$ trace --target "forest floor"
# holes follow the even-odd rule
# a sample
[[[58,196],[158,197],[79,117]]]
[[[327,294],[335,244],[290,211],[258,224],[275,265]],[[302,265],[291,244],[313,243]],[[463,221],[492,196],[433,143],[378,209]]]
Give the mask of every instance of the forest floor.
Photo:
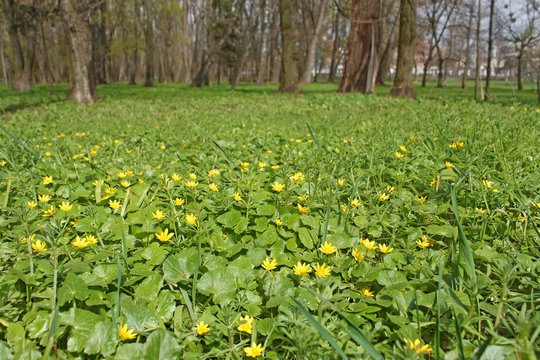
[[[465,358],[533,358],[540,347],[540,245],[540,111],[535,106],[536,93],[528,87],[517,99],[499,82],[492,89],[499,103],[474,103],[469,88],[461,99],[457,87],[419,89],[420,101],[335,93],[336,84],[314,84],[298,95],[277,94],[274,86],[243,85],[231,92],[224,84],[202,90],[176,85],[147,88],[122,84],[99,86],[99,103],[85,106],[64,101],[67,85],[56,86],[52,97],[44,85],[29,93],[15,93],[0,87],[0,237],[0,358],[42,358],[57,352],[59,358],[155,359],[159,358],[234,359],[263,356],[269,359],[309,359],[357,358],[366,354],[376,359]]]

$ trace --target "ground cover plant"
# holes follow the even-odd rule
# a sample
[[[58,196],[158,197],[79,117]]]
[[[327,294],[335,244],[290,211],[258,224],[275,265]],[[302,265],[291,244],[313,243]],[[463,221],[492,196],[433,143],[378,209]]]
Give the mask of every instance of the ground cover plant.
[[[255,87],[192,89],[180,85],[144,88],[119,85],[100,87],[101,102],[88,106],[47,100],[46,89],[15,95],[1,88],[3,114],[0,144],[0,258],[0,358],[161,359],[177,358],[218,359],[264,358],[273,359],[393,358],[404,359],[436,358],[533,359],[539,355],[539,235],[540,193],[539,111],[527,104],[489,105],[454,99],[412,101],[370,96],[333,94],[316,85],[295,96],[261,92]]]

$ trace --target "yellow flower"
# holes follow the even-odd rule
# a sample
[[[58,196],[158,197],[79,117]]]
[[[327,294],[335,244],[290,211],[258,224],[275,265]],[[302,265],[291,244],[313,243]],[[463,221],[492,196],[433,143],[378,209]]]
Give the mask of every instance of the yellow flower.
[[[174,235],[174,233],[173,232],[169,233],[167,227],[165,230],[161,230],[158,234],[158,232],[155,233],[156,238],[162,242],[166,242],[170,240]]]
[[[197,178],[196,174],[194,173],[190,173],[189,176],[191,180],[196,180]]]
[[[481,208],[478,208],[477,206],[476,211],[478,215],[482,215],[485,214],[486,210]]]
[[[105,191],[107,194],[111,195],[115,193],[117,189],[116,187],[110,188],[112,187],[108,187]]]
[[[337,146],[334,150],[336,153],[340,153],[340,150]]]
[[[267,163],[265,162],[259,162],[258,165],[261,170],[263,170],[267,165]]]
[[[280,192],[284,189],[285,185],[285,184],[280,183],[276,181],[272,185],[272,189],[277,192],[279,193]]]
[[[126,175],[131,176],[135,175],[134,174],[131,170],[127,170],[125,171]]]
[[[51,152],[47,151],[46,150],[45,155],[46,157],[50,157],[52,155]]]
[[[411,136],[410,139],[412,141],[416,141],[418,138],[418,136]]]
[[[316,263],[313,267],[315,271],[315,274],[319,277],[325,277],[329,275],[330,275],[331,269],[324,263],[321,265],[318,264],[320,263]]]
[[[297,275],[302,276],[308,274],[310,271],[311,273],[311,266],[308,264],[303,263],[299,261],[293,268],[294,274]]]
[[[165,150],[167,148],[166,145],[162,145],[159,147],[163,150]]]
[[[51,198],[51,196],[47,194],[43,195],[38,195],[38,200],[41,202],[48,202]]]
[[[372,241],[371,241],[367,239],[365,240],[363,240],[362,245],[368,250],[373,250],[377,249],[377,245],[374,240]]]
[[[446,168],[449,169],[454,168],[454,166],[451,162],[447,161],[445,163]]]
[[[387,193],[383,193],[379,195],[379,201],[382,202],[383,202],[389,199],[389,195],[385,194]]]
[[[37,240],[37,241],[31,244],[32,249],[37,253],[42,252],[47,250],[46,245],[46,243],[40,240]]]
[[[77,248],[78,249],[82,249],[89,245],[85,239],[81,239],[78,235],[76,238],[71,244]]]
[[[187,214],[185,215],[186,221],[187,223],[193,226],[198,226],[198,223],[196,215],[192,214]]]
[[[352,254],[356,261],[360,261],[364,260],[365,256],[362,253],[362,252],[355,248],[352,253]]]
[[[284,224],[280,219],[276,219],[275,222],[276,225],[279,226],[283,226]]]
[[[248,162],[241,162],[241,166],[244,170],[248,170],[247,169],[250,165],[250,163]]]
[[[155,220],[160,221],[164,219],[165,217],[164,213],[160,210],[158,208],[152,215]]]
[[[345,180],[342,179],[338,179],[337,182],[338,186],[341,187],[345,185]]]
[[[61,206],[60,204],[59,209],[66,212],[72,209],[73,205],[68,202],[66,202],[62,201]]]
[[[122,179],[126,177],[127,175],[127,173],[125,172],[118,172],[117,175],[120,179]]]
[[[299,181],[304,181],[305,179],[305,175],[301,172],[299,171],[297,172],[291,176],[290,175],[290,179],[293,183],[297,183]]]
[[[341,207],[341,212],[344,213],[347,211],[347,206],[346,204],[342,204]]]
[[[271,168],[273,170],[278,170],[280,167],[280,165],[272,165]]]
[[[402,152],[406,152],[407,150],[407,149],[404,145],[400,145],[400,149]]]
[[[270,260],[270,258],[266,258],[263,262],[261,266],[266,270],[269,271],[273,270],[277,268],[277,260],[275,259]]]
[[[26,205],[29,209],[34,209],[37,205],[38,204],[34,201],[28,201]]]
[[[298,203],[297,205],[299,213],[304,214],[305,214],[309,212],[309,207],[302,207],[302,205]]]
[[[194,181],[189,181],[185,183],[185,186],[189,188],[193,188],[197,187],[199,183]]]
[[[215,169],[213,169],[209,171],[208,174],[209,177],[215,177],[220,175],[220,171]]]
[[[419,355],[423,353],[424,352],[431,353],[432,349],[430,348],[429,344],[426,344],[420,347],[419,346],[421,342],[419,338],[413,341],[405,338],[404,339],[406,346],[403,347],[407,350],[416,350],[416,354]]]
[[[176,198],[175,201],[175,205],[177,206],[181,206],[183,205],[185,201],[184,199]]]
[[[488,188],[492,188],[492,182],[487,180],[483,180],[483,183],[484,187]]]
[[[119,327],[119,334],[122,340],[130,340],[135,339],[137,335],[134,333],[134,329],[127,329],[127,324],[125,324]]]
[[[239,193],[235,192],[234,195],[234,199],[235,201],[239,201],[243,200],[243,199],[240,195]]]
[[[425,249],[425,248],[433,246],[434,242],[430,240],[429,239],[426,235],[423,235],[421,239],[422,240],[416,240],[416,243],[420,249]]]
[[[43,214],[42,216],[47,217],[51,216],[55,214],[55,209],[53,205],[51,205],[49,209],[45,210],[42,210]]]
[[[196,325],[196,331],[198,334],[199,335],[203,335],[208,332],[210,331],[210,330],[209,326],[202,321],[200,323]]]
[[[325,242],[319,249],[320,250],[325,254],[331,254],[337,251],[337,247],[334,246],[326,241]]]
[[[175,173],[171,175],[172,180],[176,182],[180,181],[182,178],[182,177]]]
[[[143,184],[144,182],[141,178],[137,178],[139,179],[137,180],[139,184]]]
[[[98,240],[92,235],[87,235],[84,239],[87,243],[91,245],[96,244]]]
[[[247,334],[252,334],[252,331],[253,317],[246,315],[244,318],[240,317],[240,321],[244,321],[244,323],[240,324],[237,329],[240,331],[245,332],[249,333]]]
[[[53,180],[52,176],[45,176],[43,179],[43,184],[46,185],[50,184],[54,181]]]
[[[119,201],[117,200],[109,200],[109,207],[114,210],[117,210],[121,206]]]
[[[395,152],[395,156],[398,158],[403,158],[405,155],[400,152]]]
[[[360,200],[357,198],[356,198],[352,200],[350,205],[351,207],[352,208],[357,207],[361,205]]]
[[[265,349],[261,344],[252,343],[252,345],[253,346],[244,348],[244,350],[246,354],[247,357],[252,357],[254,358],[262,355],[262,354]]]
[[[375,296],[374,295],[374,292],[370,290],[369,286],[368,288],[365,288],[361,289],[361,293],[366,296],[371,297]]]
[[[418,201],[420,203],[424,203],[427,198],[427,196],[422,196],[424,197],[419,197],[414,200]]]
[[[458,144],[457,143],[453,143],[449,145],[450,148],[455,149],[457,148]]]
[[[395,188],[393,186],[389,185],[387,185],[387,190],[389,193],[393,193],[395,190]]]
[[[125,188],[129,187],[131,185],[128,181],[124,180],[119,183]]]
[[[395,248],[390,248],[385,244],[379,244],[379,249],[382,253],[387,254],[393,251],[394,249]]]
[[[210,184],[209,185],[209,189],[212,191],[217,192],[218,190],[218,188],[216,184],[212,183]]]
[[[299,196],[296,198],[300,201],[305,201],[309,198],[309,194],[307,194],[303,196]]]

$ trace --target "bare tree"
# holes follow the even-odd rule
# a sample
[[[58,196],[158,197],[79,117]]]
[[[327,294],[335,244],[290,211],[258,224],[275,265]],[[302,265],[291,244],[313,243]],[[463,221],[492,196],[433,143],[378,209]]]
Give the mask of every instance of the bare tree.
[[[292,0],[280,0],[280,26],[282,49],[280,81],[279,91],[282,92],[298,93],[298,55],[296,47],[296,35],[293,26],[293,15],[295,10],[294,1]]]
[[[400,26],[399,31],[398,54],[396,73],[393,86],[389,95],[400,97],[416,98],[416,93],[412,85],[412,70],[414,63],[415,44],[416,32],[416,12],[417,4],[416,0],[401,0],[400,5]]]

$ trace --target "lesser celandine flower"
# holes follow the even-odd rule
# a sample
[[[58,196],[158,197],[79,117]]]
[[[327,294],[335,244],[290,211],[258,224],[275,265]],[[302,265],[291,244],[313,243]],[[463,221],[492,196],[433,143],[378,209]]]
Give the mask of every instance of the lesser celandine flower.
[[[484,187],[488,188],[492,188],[493,185],[491,181],[485,180],[483,180],[483,183]]]
[[[212,183],[210,184],[209,185],[209,189],[212,191],[217,192],[218,190],[218,188],[216,184]]]
[[[89,245],[85,239],[81,239],[78,235],[75,240],[71,243],[74,247],[78,249],[82,249]]]
[[[290,180],[294,183],[296,183],[300,181],[304,181],[305,179],[305,175],[301,172],[299,171],[297,172],[291,176],[290,175]]]
[[[361,240],[362,245],[368,250],[373,250],[377,249],[377,245],[374,240],[372,241],[366,239],[362,242]]]
[[[96,244],[98,240],[92,235],[87,235],[84,239],[87,243],[91,245]]]
[[[252,343],[252,345],[253,346],[244,348],[244,350],[246,354],[247,357],[251,357],[255,358],[256,357],[261,356],[265,349],[261,344]]]
[[[240,321],[243,322],[243,323],[239,325],[237,329],[240,331],[245,332],[249,334],[252,334],[252,330],[253,322],[254,318],[248,315],[247,314],[244,318],[240,317]]]
[[[273,270],[277,268],[277,260],[275,259],[266,258],[263,262],[261,266],[266,270],[269,271]]]
[[[280,183],[276,181],[272,185],[272,189],[277,192],[279,193],[280,192],[284,189],[285,185],[285,184]]]
[[[45,176],[43,179],[43,184],[46,185],[50,184],[54,181],[53,180],[52,176]]]
[[[407,152],[407,148],[403,145],[400,145],[400,150],[403,152]]]
[[[161,232],[156,232],[155,234],[156,238],[162,242],[166,242],[170,240],[174,235],[174,233],[173,232],[169,233],[169,231],[167,228],[164,230],[159,231]]]
[[[423,353],[423,352],[430,353],[432,352],[432,350],[429,345],[430,344],[426,344],[420,347],[419,346],[421,342],[420,339],[415,339],[414,341],[404,338],[404,343],[405,341],[406,346],[403,347],[407,350],[416,350],[416,354],[419,355]]]
[[[304,207],[300,204],[298,203],[297,205],[299,213],[301,214],[305,214],[309,212],[309,207]]]
[[[187,223],[195,227],[198,226],[198,223],[196,215],[192,214],[187,214],[185,215],[186,221]]]
[[[299,261],[293,268],[294,274],[297,275],[302,276],[308,274],[310,271],[311,273],[311,266],[308,264],[303,263]]]
[[[395,152],[395,156],[398,158],[403,158],[405,155],[403,153],[399,152]]]
[[[160,221],[164,219],[165,217],[164,213],[162,211],[158,209],[152,215],[153,217],[156,221]]]
[[[389,247],[385,244],[379,244],[379,249],[382,253],[387,254],[393,251],[395,249]]]
[[[196,180],[197,178],[196,174],[194,173],[190,173],[189,176],[191,180]]]
[[[234,196],[234,200],[236,201],[240,201],[243,200],[243,199],[239,193],[235,192],[233,198]]]
[[[62,201],[61,205],[59,205],[59,209],[66,212],[72,209],[73,205],[68,202],[66,202]]]
[[[419,197],[414,200],[418,201],[420,203],[424,203],[427,198],[427,196],[422,196],[424,197]]]
[[[387,201],[389,199],[389,195],[385,194],[387,193],[383,193],[379,195],[379,201],[382,202]]]
[[[48,202],[51,198],[51,196],[47,194],[43,195],[38,195],[38,200],[41,202]]]
[[[388,186],[386,187],[388,192],[391,193],[392,193],[396,190],[395,189],[393,186],[389,185],[386,185]]]
[[[131,185],[128,181],[124,180],[119,183],[125,188],[129,187]]]
[[[267,163],[265,162],[259,162],[258,165],[261,170],[265,168],[267,165]]]
[[[318,264],[320,263],[316,263],[313,267],[317,276],[322,278],[330,275],[331,271],[330,267],[329,267],[324,263],[321,265]]]
[[[105,191],[106,193],[110,195],[114,194],[117,190],[117,188],[115,187],[108,187]]]
[[[200,323],[196,325],[196,331],[198,335],[203,335],[210,331],[208,324],[205,324],[202,320]]]
[[[208,171],[208,176],[211,177],[215,177],[220,175],[220,171],[215,169],[212,169]]]
[[[361,293],[366,296],[371,297],[375,296],[374,295],[374,292],[370,290],[369,286],[368,288],[365,288],[361,289]]]
[[[447,161],[445,163],[446,168],[449,169],[454,168],[454,166],[451,162]]]
[[[185,201],[184,199],[176,198],[175,201],[175,205],[177,206],[181,206],[183,205]]]
[[[126,177],[127,175],[127,173],[125,172],[118,172],[117,175],[120,179],[122,179]]]
[[[176,182],[180,181],[182,178],[182,177],[175,173],[171,175],[172,180]]]
[[[134,329],[127,329],[127,324],[125,324],[119,327],[119,334],[122,340],[130,340],[135,339],[137,335],[134,333]]]
[[[476,211],[478,215],[482,215],[485,214],[486,210],[481,208],[478,208],[477,206]]]
[[[325,242],[325,243],[320,246],[319,250],[328,255],[333,253],[337,251],[337,247],[326,241]]]
[[[38,240],[31,244],[33,251],[37,253],[42,252],[47,250],[46,245],[46,243],[40,240]]]
[[[55,208],[52,204],[49,209],[45,210],[42,210],[43,214],[42,216],[47,217],[53,216],[55,213]]]
[[[280,219],[276,219],[275,222],[276,225],[279,226],[283,226],[284,224]]]
[[[356,261],[360,261],[364,260],[365,257],[362,252],[355,248],[352,252],[352,254]]]
[[[29,209],[34,209],[37,205],[38,204],[34,201],[28,201],[26,205]]]
[[[341,187],[345,185],[345,180],[342,179],[338,179],[337,182],[338,186]]]
[[[271,168],[273,170],[278,170],[280,167],[280,165],[272,165]]]
[[[361,205],[360,200],[357,198],[356,198],[352,200],[350,204],[351,208],[357,207]]]
[[[192,189],[198,186],[199,183],[194,181],[189,181],[185,183],[185,186],[189,188],[193,188]]]
[[[249,169],[247,168],[251,165],[250,164],[249,162],[241,162],[241,166],[244,170]]]
[[[117,210],[121,205],[119,201],[117,200],[109,200],[109,207],[114,210]]]

